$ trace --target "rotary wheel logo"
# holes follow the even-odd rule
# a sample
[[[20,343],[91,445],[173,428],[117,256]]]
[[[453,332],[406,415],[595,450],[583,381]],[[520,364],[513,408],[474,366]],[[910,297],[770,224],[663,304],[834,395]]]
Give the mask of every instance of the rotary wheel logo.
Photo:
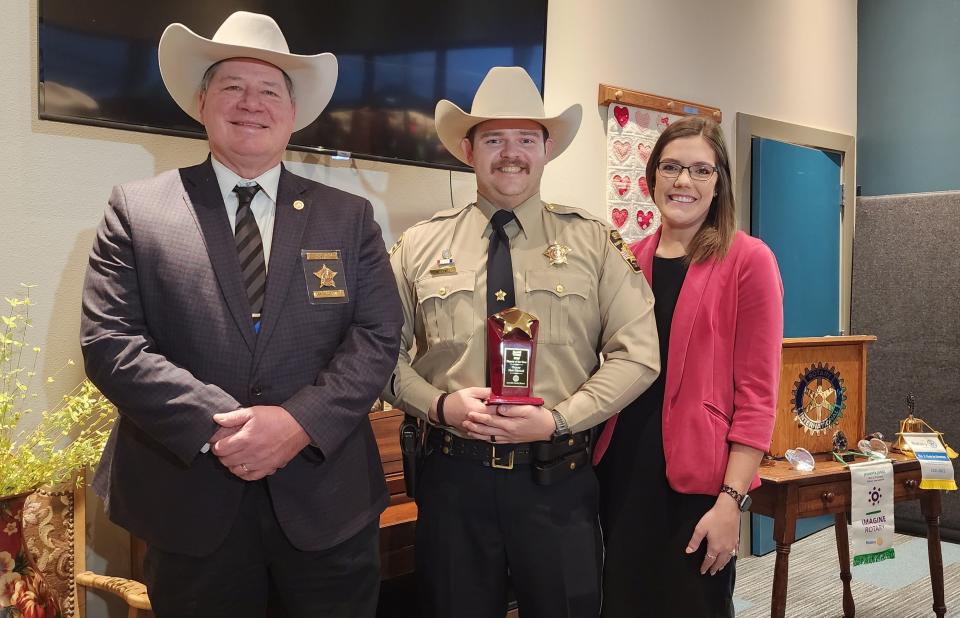
[[[796,421],[808,434],[821,435],[829,428],[839,422],[846,404],[845,387],[838,371],[832,366],[828,367],[822,363],[817,363],[802,373],[794,386],[794,412]]]

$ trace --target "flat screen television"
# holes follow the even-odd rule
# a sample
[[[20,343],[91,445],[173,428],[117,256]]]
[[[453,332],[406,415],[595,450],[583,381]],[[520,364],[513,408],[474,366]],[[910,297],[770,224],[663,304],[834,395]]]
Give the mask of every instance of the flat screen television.
[[[241,10],[270,14],[279,24],[293,53],[310,54],[332,51],[339,60],[339,79],[330,104],[314,123],[292,135],[290,149],[453,169],[466,169],[438,142],[432,118],[436,102],[446,97],[468,111],[476,88],[491,66],[524,66],[542,92],[548,0],[257,0],[39,0],[39,117],[45,119],[202,138],[204,129],[176,105],[163,86],[157,60],[157,44],[166,25],[178,21],[208,39],[231,12]]]

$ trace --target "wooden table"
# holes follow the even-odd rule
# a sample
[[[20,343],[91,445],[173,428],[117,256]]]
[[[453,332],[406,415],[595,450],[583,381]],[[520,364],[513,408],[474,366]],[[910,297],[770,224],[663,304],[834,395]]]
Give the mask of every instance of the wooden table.
[[[774,518],[774,537],[777,552],[771,606],[771,618],[784,618],[785,612],[790,548],[795,539],[795,527],[797,518],[834,514],[836,523],[835,529],[843,592],[843,614],[845,618],[852,618],[856,613],[850,586],[851,577],[847,524],[851,498],[850,472],[847,468],[834,460],[830,454],[816,455],[817,462],[815,471],[804,473],[793,470],[787,462],[779,460],[760,468],[761,486],[752,493],[753,503],[751,512]],[[933,594],[933,610],[938,618],[943,618],[946,612],[944,592],[943,566],[940,543],[941,492],[937,490],[920,490],[918,486],[921,478],[919,462],[896,453],[891,453],[890,457],[894,462],[894,503],[918,499],[927,524],[928,558]]]

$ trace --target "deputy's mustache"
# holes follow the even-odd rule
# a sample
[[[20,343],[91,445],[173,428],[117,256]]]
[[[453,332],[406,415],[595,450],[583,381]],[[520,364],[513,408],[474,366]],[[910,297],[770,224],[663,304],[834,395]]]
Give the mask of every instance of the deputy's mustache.
[[[491,172],[497,171],[507,167],[518,167],[522,173],[529,173],[529,166],[524,161],[517,159],[502,159],[491,166]]]

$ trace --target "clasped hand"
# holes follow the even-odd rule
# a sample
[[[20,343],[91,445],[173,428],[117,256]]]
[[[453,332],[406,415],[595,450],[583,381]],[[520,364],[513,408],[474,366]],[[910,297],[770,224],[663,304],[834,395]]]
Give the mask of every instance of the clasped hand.
[[[213,418],[220,427],[210,439],[211,449],[223,465],[239,478],[248,481],[258,480],[274,473],[285,465],[310,443],[310,438],[296,419],[280,406],[254,406],[229,412],[215,414]]]
[[[556,424],[550,411],[540,406],[522,405],[503,405],[489,406],[484,402],[490,395],[490,388],[473,387],[459,390],[447,396],[444,406],[444,416],[448,424],[466,433],[469,437],[490,442],[509,444],[530,442],[550,439],[556,429]]]

